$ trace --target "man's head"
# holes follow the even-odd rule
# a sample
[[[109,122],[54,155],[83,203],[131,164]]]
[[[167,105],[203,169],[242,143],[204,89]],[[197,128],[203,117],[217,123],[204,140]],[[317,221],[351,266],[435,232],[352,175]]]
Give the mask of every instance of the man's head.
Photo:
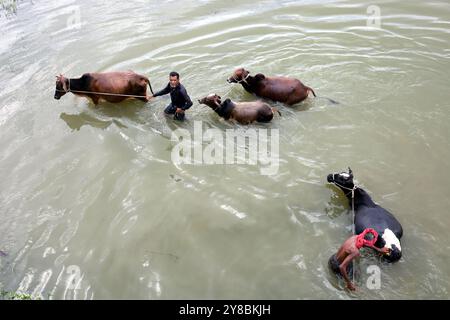
[[[170,86],[173,88],[177,87],[178,86],[180,82],[179,79],[179,75],[178,73],[173,71],[169,75]]]
[[[371,228],[366,228],[362,233],[357,236],[356,245],[358,249],[362,248],[363,246],[372,247],[374,246],[377,240],[378,236],[378,235],[377,231]]]
[[[365,233],[364,240],[365,240],[370,243],[374,242],[374,238],[376,241],[374,234],[370,232],[366,234]]]

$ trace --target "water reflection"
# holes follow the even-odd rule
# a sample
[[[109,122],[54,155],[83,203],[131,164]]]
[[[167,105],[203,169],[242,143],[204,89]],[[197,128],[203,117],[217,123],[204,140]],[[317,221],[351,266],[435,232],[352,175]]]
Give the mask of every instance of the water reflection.
[[[335,219],[339,217],[344,213],[348,213],[350,209],[349,207],[347,198],[341,194],[339,194],[340,190],[336,190],[336,186],[327,183],[326,187],[332,191],[332,194],[330,199],[326,204],[326,206],[324,210],[327,215],[330,219]]]
[[[115,120],[105,121],[98,119],[85,112],[82,112],[78,114],[73,114],[61,113],[60,118],[65,121],[69,128],[79,131],[84,125],[90,126],[96,128],[105,129],[109,127],[113,122],[120,126],[125,127],[126,126],[121,125],[119,121]]]

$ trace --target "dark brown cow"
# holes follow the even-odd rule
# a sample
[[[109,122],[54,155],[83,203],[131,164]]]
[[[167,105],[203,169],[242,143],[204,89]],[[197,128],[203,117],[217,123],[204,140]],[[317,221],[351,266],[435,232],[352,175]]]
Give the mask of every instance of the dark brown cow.
[[[268,104],[261,101],[245,102],[236,103],[227,98],[224,102],[221,102],[221,97],[216,94],[211,94],[199,100],[199,103],[204,104],[210,107],[220,116],[227,120],[233,119],[242,124],[249,124],[256,121],[259,122],[270,122],[273,117],[274,111],[278,111],[274,108],[271,108]]]
[[[147,86],[148,84],[153,95],[153,91],[149,79],[142,75],[137,74],[131,71],[124,72],[87,73],[80,78],[67,79],[63,75],[57,76],[56,87],[54,98],[58,100],[69,91],[77,95],[87,97],[91,99],[96,106],[101,99],[114,103],[117,103],[130,98],[135,98],[148,103]]]
[[[306,86],[298,79],[286,77],[267,77],[260,73],[250,77],[250,72],[242,68],[235,70],[235,71],[231,77],[226,80],[230,83],[240,83],[244,88],[247,91],[258,96],[291,105],[298,103],[306,99],[310,92],[315,96],[316,96],[312,88]]]

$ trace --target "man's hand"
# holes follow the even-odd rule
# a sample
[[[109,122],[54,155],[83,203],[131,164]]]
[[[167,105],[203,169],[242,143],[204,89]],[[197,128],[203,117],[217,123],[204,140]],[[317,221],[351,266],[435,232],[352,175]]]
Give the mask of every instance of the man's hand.
[[[176,112],[177,113],[184,113],[184,110],[180,108],[177,107]]]
[[[383,255],[389,255],[391,251],[391,249],[385,247],[381,248],[377,248],[376,246],[371,246],[371,248],[372,248],[378,252],[379,253]]]
[[[147,95],[146,97],[148,101],[149,101],[155,97],[152,95]]]

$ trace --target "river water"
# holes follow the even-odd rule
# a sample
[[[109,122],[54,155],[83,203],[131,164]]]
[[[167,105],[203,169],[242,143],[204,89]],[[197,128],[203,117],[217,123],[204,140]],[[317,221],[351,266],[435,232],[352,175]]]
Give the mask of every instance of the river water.
[[[27,293],[46,299],[448,299],[450,287],[449,240],[450,208],[450,89],[450,6],[447,1],[377,1],[375,8],[360,0],[236,1],[232,0],[164,1],[19,1],[16,12],[0,11],[0,250],[7,254],[0,258],[0,290]],[[268,75],[287,75],[299,78],[319,95],[340,101],[336,106],[323,99],[313,97],[292,108],[275,103],[282,114],[266,125],[251,125],[249,129],[276,130],[279,134],[279,169],[271,175],[261,174],[261,164],[195,165],[173,163],[171,133],[178,127],[194,134],[196,121],[202,121],[203,128],[246,129],[223,121],[211,110],[200,106],[196,100],[213,92],[236,101],[255,100],[239,85],[226,84],[226,78],[239,66]],[[358,183],[368,191],[375,201],[392,212],[404,226],[403,259],[389,266],[365,251],[359,262],[358,291],[351,293],[328,271],[327,260],[351,233],[351,213],[343,194],[326,183],[327,174],[344,170],[351,165]],[[183,124],[162,115],[169,98],[159,97],[146,104],[132,100],[116,105],[103,103],[96,107],[86,99],[67,94],[58,101],[53,99],[56,74],[76,78],[84,73],[129,69],[148,76],[157,91],[167,84],[169,71],[177,70],[194,103]],[[380,288],[366,285],[373,275],[366,270],[371,264],[380,267]]]

